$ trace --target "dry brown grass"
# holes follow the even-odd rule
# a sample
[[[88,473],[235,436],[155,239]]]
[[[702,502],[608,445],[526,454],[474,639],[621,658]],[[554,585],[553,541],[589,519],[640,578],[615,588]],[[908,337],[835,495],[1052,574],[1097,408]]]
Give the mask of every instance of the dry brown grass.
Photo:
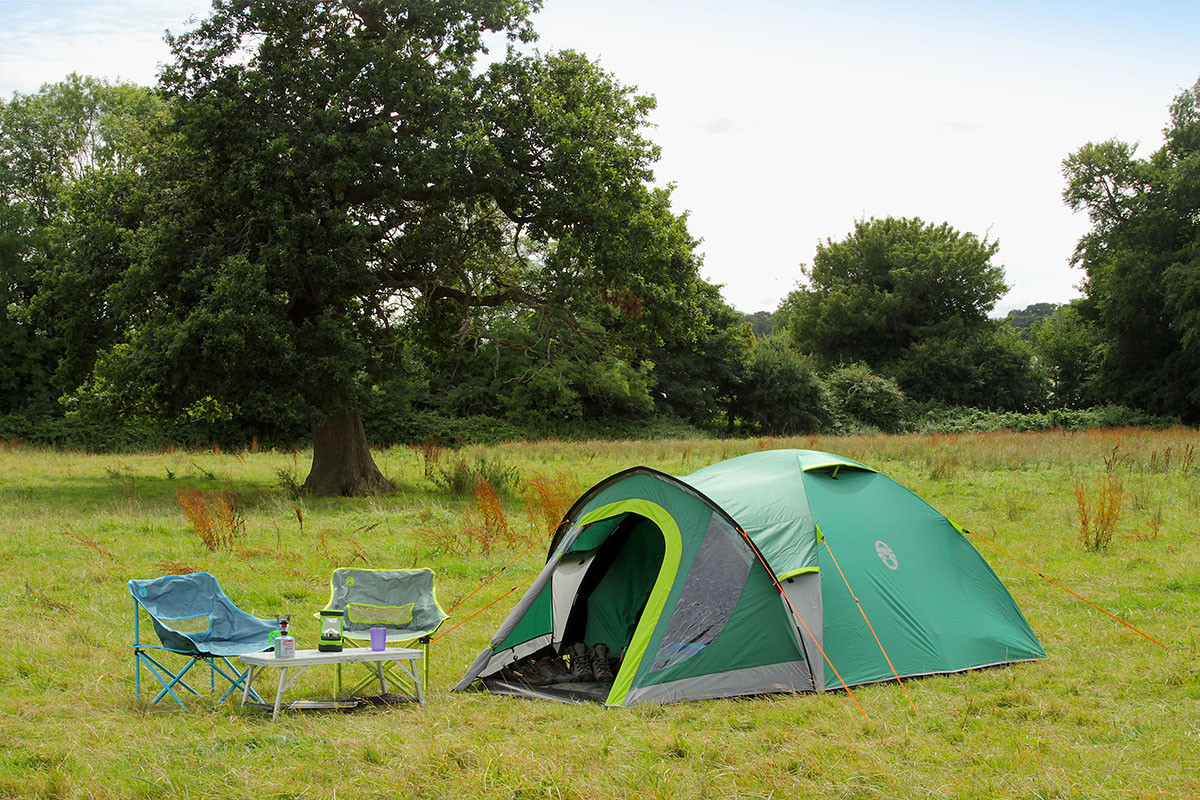
[[[210,552],[230,550],[244,533],[245,522],[236,493],[230,490],[209,490],[192,488],[176,490],[176,500],[197,536]]]
[[[94,539],[83,533],[75,531],[68,527],[64,527],[60,532],[65,536],[87,547],[102,558],[111,560],[115,558],[114,554],[109,550],[100,544]]]
[[[577,482],[567,472],[559,472],[551,476],[538,474],[525,480],[524,485],[525,513],[532,536],[544,535],[548,538],[562,521],[566,513],[581,493]]]
[[[330,569],[358,562],[368,565],[369,561],[366,548],[356,534],[367,533],[377,528],[381,523],[376,523],[360,526],[349,533],[327,529],[320,529],[317,533],[318,546],[324,557],[325,562]]]
[[[179,575],[195,573],[204,571],[201,568],[189,563],[177,561],[163,560],[155,563],[154,566],[159,575]]]
[[[473,493],[478,522],[474,537],[482,553],[486,553],[502,541],[512,543],[513,535],[496,489],[486,480],[481,479],[476,482]]]

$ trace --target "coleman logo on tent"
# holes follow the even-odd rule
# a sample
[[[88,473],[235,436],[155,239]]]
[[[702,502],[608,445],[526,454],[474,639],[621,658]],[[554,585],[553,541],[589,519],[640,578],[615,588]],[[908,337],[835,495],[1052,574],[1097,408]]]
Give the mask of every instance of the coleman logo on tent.
[[[887,544],[882,541],[875,541],[875,549],[877,554],[884,565],[891,570],[898,570],[898,560],[894,552]]]

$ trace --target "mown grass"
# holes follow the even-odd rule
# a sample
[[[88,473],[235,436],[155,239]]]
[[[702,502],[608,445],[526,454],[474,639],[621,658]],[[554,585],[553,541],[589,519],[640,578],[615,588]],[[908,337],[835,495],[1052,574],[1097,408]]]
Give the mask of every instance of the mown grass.
[[[486,798],[703,797],[1175,798],[1200,796],[1200,496],[1199,433],[1113,430],[1085,433],[862,437],[724,441],[534,443],[471,448],[459,456],[512,468],[538,492],[498,495],[514,534],[482,548],[469,546],[465,532],[481,530],[474,498],[448,493],[427,477],[425,453],[400,447],[377,454],[381,468],[399,487],[392,495],[354,500],[297,498],[285,477],[304,473],[305,455],[183,452],[103,456],[0,446],[0,797],[482,797]],[[620,469],[640,463],[680,475],[724,458],[767,447],[806,447],[833,451],[878,467],[914,489],[951,518],[1165,643],[1170,653],[1149,643],[985,545],[979,549],[1009,587],[1050,655],[1042,662],[907,682],[917,714],[894,683],[856,690],[869,721],[840,693],[692,703],[622,710],[540,703],[449,691],[519,595],[518,591],[434,644],[429,704],[333,713],[291,713],[272,724],[268,715],[203,698],[185,710],[137,705],[133,696],[129,579],[195,568],[215,573],[236,604],[259,615],[291,613],[302,645],[316,639],[314,613],[326,600],[328,575],[334,566],[433,567],[447,609],[537,540],[511,568],[454,613],[453,624],[536,574],[543,560],[547,511],[523,508],[526,498],[569,495]],[[1075,485],[1095,485],[1113,458],[1125,488],[1125,507],[1108,550],[1090,553],[1080,542]],[[180,488],[236,493],[243,526],[230,548],[210,550],[191,528],[175,497]],[[300,692],[328,692],[332,676],[318,671],[307,677]]]

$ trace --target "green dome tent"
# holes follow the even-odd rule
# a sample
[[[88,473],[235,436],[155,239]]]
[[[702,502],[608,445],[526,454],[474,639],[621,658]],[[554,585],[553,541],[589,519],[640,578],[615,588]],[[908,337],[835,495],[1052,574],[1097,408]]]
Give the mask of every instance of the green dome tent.
[[[958,528],[911,491],[868,466],[823,452],[777,449],[733,458],[679,479],[643,466],[617,473],[583,494],[556,530],[546,566],[456,688],[570,700],[592,697],[613,706],[778,692],[819,691],[894,679],[893,666],[900,677],[953,672],[1045,657],[1043,649],[1007,590]],[[574,642],[603,643],[622,658],[613,683],[533,686],[513,675],[513,665],[562,653]]]

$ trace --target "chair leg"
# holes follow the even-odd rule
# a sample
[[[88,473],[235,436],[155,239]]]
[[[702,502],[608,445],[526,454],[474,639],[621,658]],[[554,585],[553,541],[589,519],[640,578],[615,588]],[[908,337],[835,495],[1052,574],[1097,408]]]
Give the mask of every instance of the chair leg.
[[[163,689],[151,700],[151,705],[157,704],[163,697],[169,694],[182,708],[187,707],[174,691],[177,686],[184,688],[193,695],[199,695],[183,678],[196,662],[195,658],[191,659],[186,666],[176,674],[155,659],[142,651],[136,651],[140,661],[144,660],[146,666],[163,685]],[[170,680],[165,676],[170,676]]]
[[[230,687],[220,696],[219,701],[223,701],[235,690],[243,687],[249,673],[249,668],[243,671],[238,670],[236,666],[225,656],[210,658],[210,666],[215,672],[220,674],[230,683]],[[249,691],[255,702],[263,702],[261,698],[252,687]],[[230,675],[216,663],[218,657],[233,674]]]
[[[141,676],[141,657],[140,640],[139,617],[139,606],[135,597],[133,600],[133,619],[134,641],[132,647],[135,658],[135,696],[140,702]]]
[[[165,684],[163,688],[151,703],[156,704],[165,694],[170,693],[183,708],[183,704],[172,690],[177,684],[186,689],[194,695],[199,694],[183,680],[184,676],[194,667],[197,662],[197,658],[192,658],[189,662],[183,669],[176,673],[170,682]]]
[[[429,655],[431,640],[431,636],[424,636],[418,640],[422,647],[423,652],[422,661],[422,672],[421,683],[423,687],[428,687],[430,662]]]

